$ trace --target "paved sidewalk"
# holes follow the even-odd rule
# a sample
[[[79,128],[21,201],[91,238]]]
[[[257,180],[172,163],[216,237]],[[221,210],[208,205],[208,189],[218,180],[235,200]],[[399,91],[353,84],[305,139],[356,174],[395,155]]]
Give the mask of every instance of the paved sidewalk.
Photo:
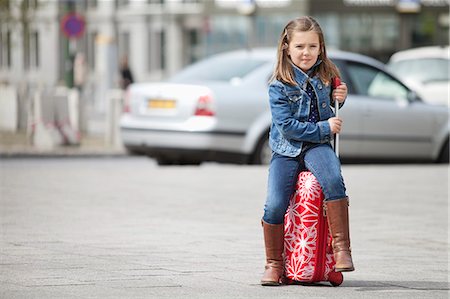
[[[448,273],[448,166],[442,165],[345,165],[343,169],[351,199],[351,221],[352,243],[356,271],[346,274],[343,285],[336,288],[329,285],[265,287],[259,285],[264,263],[263,242],[259,222],[264,201],[267,176],[267,167],[226,165],[207,163],[199,167],[159,167],[150,159],[139,157],[123,159],[0,159],[0,219],[1,223],[0,258],[0,298],[384,298],[449,298]]]
[[[104,136],[100,134],[86,134],[82,135],[80,145],[56,146],[51,149],[40,149],[32,145],[25,132],[22,131],[13,133],[0,131],[0,158],[4,158],[37,157],[76,157],[123,156],[127,154],[123,147],[114,147],[106,144]]]

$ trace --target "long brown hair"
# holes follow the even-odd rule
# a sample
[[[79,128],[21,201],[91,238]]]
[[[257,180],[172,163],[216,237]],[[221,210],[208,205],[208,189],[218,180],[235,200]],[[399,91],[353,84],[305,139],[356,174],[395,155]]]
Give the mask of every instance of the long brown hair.
[[[271,78],[271,80],[276,79],[284,83],[293,85],[297,85],[295,78],[291,60],[287,52],[288,46],[291,39],[295,32],[304,32],[311,31],[318,34],[320,46],[320,54],[318,59],[322,60],[313,75],[318,74],[319,77],[324,84],[329,84],[332,78],[341,76],[336,66],[327,56],[323,33],[317,21],[313,18],[309,16],[305,16],[290,21],[285,27],[282,32],[279,40],[277,54],[277,61],[275,69]]]

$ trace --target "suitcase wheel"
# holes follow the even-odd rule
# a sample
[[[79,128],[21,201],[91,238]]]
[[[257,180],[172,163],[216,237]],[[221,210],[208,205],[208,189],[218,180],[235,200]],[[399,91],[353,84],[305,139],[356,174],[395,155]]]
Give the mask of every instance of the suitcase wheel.
[[[340,272],[332,272],[330,273],[329,274],[328,279],[332,286],[336,287],[342,284],[343,282],[343,274]]]

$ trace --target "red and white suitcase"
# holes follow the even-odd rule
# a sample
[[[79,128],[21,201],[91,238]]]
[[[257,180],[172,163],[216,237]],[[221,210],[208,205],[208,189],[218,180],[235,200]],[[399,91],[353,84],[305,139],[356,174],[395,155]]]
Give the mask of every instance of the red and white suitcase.
[[[342,273],[334,271],[335,263],[331,245],[332,238],[329,232],[327,219],[324,213],[323,204],[324,196],[320,185],[315,177],[311,172],[306,171],[299,174],[295,193],[291,200],[287,211],[285,215],[285,239],[284,254],[285,276],[286,283],[290,284],[297,283],[315,283],[323,281],[328,281],[334,286],[340,285],[343,281],[343,277]]]

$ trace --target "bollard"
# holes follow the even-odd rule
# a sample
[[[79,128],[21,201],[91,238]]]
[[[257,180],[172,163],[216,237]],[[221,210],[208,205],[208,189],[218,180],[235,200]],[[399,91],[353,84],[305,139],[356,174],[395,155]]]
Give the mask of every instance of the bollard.
[[[122,145],[119,132],[119,120],[121,115],[123,102],[123,91],[120,89],[110,89],[107,94],[107,125],[105,137],[105,141],[106,145],[114,148],[118,148]]]
[[[78,95],[77,91],[73,91],[65,87],[57,87],[54,94],[56,113],[56,125],[64,139],[64,145],[80,145],[80,134],[78,128],[79,106]]]
[[[81,131],[81,94],[79,90],[75,88],[73,88],[68,91],[67,102],[68,100],[68,114],[69,122],[71,127],[74,131],[79,132]]]
[[[77,91],[73,92],[65,87],[58,87],[53,91],[46,89],[38,89],[33,97],[32,110],[32,144],[39,149],[50,150],[60,145],[80,145],[80,134],[78,129],[79,105],[79,100]]]
[[[18,93],[16,88],[12,86],[8,85],[0,85],[0,130],[3,131],[16,132],[18,129],[19,120],[18,118],[19,114],[18,99]]]
[[[32,100],[32,143],[37,149],[50,150],[63,143],[63,138],[56,127],[54,105],[53,100],[54,100],[49,91],[41,88],[36,90]]]

